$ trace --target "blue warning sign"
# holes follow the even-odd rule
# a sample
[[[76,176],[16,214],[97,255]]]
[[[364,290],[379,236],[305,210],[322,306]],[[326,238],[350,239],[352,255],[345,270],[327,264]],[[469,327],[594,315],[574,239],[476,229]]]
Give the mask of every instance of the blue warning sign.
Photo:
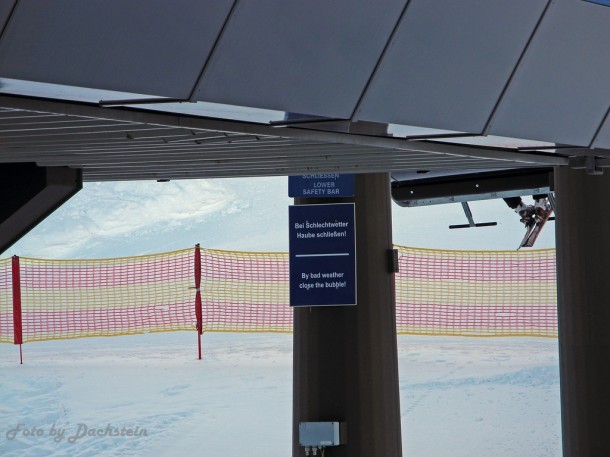
[[[290,302],[291,306],[356,305],[356,255],[355,232],[355,205],[351,203],[339,204],[299,205],[289,207]]]

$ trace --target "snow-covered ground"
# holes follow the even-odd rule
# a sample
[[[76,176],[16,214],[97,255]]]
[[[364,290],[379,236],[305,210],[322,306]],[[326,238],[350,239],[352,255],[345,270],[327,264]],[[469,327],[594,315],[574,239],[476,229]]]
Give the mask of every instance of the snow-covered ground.
[[[204,360],[196,360],[196,334],[181,332],[26,344],[24,348],[24,364],[20,366],[17,347],[0,345],[0,455],[7,457],[41,456],[155,456],[258,457],[291,456],[292,336],[283,334],[207,334],[203,336]],[[404,457],[561,457],[557,340],[532,338],[462,338],[398,336],[403,445]]]

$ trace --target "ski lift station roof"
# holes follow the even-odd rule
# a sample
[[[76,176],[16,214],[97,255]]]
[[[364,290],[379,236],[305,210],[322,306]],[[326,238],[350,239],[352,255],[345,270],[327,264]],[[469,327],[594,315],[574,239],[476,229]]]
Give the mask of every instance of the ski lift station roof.
[[[63,166],[81,170],[84,181],[283,175],[320,172],[392,172],[396,180],[423,172],[442,174],[569,165],[596,168],[606,166],[610,153],[610,0],[408,0],[355,1],[351,0],[241,0],[155,0],[139,1],[105,0],[40,2],[36,0],[4,0],[0,5],[0,163],[33,162],[41,166]]]

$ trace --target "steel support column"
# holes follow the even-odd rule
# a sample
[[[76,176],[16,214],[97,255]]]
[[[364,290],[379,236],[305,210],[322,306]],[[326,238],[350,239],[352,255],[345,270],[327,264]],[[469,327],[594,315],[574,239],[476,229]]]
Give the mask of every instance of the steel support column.
[[[325,457],[367,457],[371,456],[398,457],[402,456],[399,396],[394,285],[394,279],[389,267],[388,254],[392,247],[390,187],[388,174],[356,175],[356,208],[357,270],[357,306],[339,307],[300,308],[294,310],[293,456],[304,456],[304,451],[298,444],[298,421],[345,421],[347,428],[347,445],[326,448]],[[311,199],[304,199],[297,202],[303,204],[329,202]]]
[[[555,186],[557,202],[557,219],[556,223],[559,337],[563,442],[563,457],[600,457],[610,455],[610,441],[607,436],[610,429],[610,213],[610,173],[599,176],[588,175],[583,171],[562,167],[555,170]]]

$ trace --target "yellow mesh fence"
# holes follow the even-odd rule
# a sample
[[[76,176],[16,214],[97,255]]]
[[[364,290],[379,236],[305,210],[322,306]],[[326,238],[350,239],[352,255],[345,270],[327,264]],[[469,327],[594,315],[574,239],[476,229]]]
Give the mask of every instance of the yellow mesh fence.
[[[20,258],[22,324],[23,342],[84,337],[122,335],[166,331],[190,330],[195,328],[194,307],[194,270],[193,249],[145,256],[90,260],[46,260],[30,258]]]
[[[397,330],[399,334],[470,336],[534,336],[557,337],[556,275],[555,250],[493,251],[457,251],[421,249],[398,246],[400,272],[396,274]]]
[[[289,305],[289,274],[288,255],[284,253],[270,253],[238,252],[202,249],[202,290],[203,312],[203,330],[214,332],[291,332],[293,315],[292,310]]]
[[[197,321],[195,303],[196,286],[195,249],[184,250],[145,256],[89,260],[47,260],[28,258],[19,258],[21,334],[23,342],[70,338],[119,335],[165,331],[196,330]],[[396,318],[398,334],[472,336],[557,336],[555,250],[499,251],[455,251],[422,249],[398,246],[400,271],[396,275]],[[289,262],[287,253],[242,252],[200,249],[202,314],[202,332],[291,332],[293,314],[289,304]],[[11,343],[20,339],[14,326],[11,266],[11,259],[0,260],[0,342]]]

